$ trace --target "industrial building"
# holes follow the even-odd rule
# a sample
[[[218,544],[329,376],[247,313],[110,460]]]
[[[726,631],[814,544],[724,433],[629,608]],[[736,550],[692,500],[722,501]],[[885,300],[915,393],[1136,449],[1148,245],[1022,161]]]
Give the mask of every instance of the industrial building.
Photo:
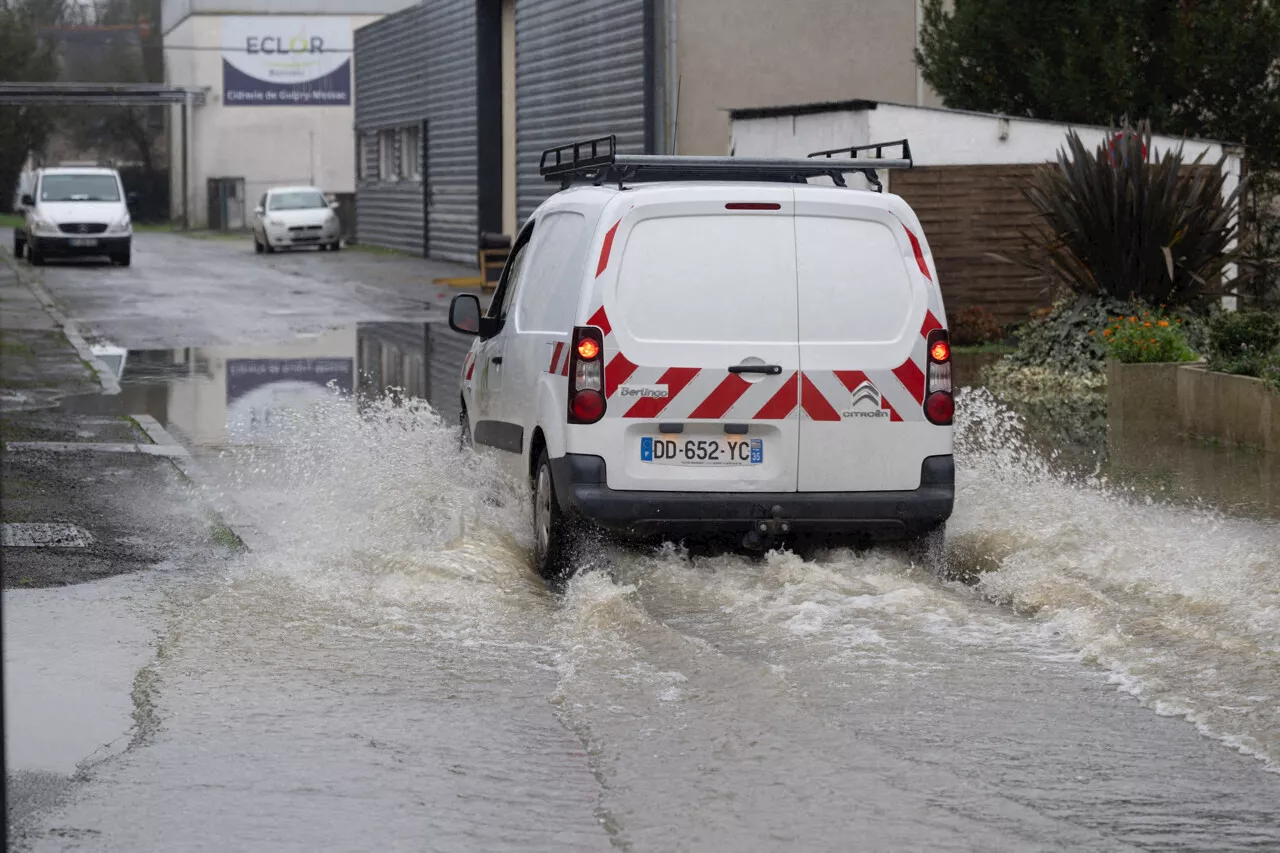
[[[161,11],[166,83],[206,90],[202,104],[174,107],[169,121],[174,145],[171,168],[171,216],[193,227],[243,228],[258,198],[273,184],[313,184],[334,195],[351,194],[355,188],[352,88],[352,34],[361,27],[411,4],[412,0],[163,0]]]
[[[426,0],[357,30],[355,37],[355,125],[358,153],[356,229],[359,241],[474,265],[480,232],[510,234],[552,190],[536,173],[540,151],[572,139],[617,134],[620,152],[722,154],[730,152],[728,109],[860,95],[924,104],[939,102],[920,79],[912,58],[920,12],[916,0],[889,3],[881,0],[747,0]]]

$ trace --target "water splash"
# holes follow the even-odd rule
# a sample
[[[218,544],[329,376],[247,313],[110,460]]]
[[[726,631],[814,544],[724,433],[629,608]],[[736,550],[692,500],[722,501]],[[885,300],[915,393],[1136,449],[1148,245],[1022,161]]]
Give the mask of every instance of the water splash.
[[[1280,523],[1233,518],[1214,510],[1163,503],[1137,491],[1120,489],[1096,478],[1083,480],[1054,472],[1050,463],[1030,450],[1021,422],[986,392],[966,392],[957,426],[957,509],[950,526],[952,555],[982,570],[976,589],[990,600],[1035,617],[1044,629],[1067,638],[1083,659],[1109,669],[1119,686],[1162,714],[1184,716],[1230,745],[1267,760],[1273,770],[1280,761],[1280,584]]]
[[[560,698],[581,693],[583,668],[590,665],[650,683],[654,692],[676,702],[683,692],[679,665],[637,665],[647,648],[694,638],[741,650],[802,641],[831,661],[863,660],[890,672],[932,669],[929,660],[904,654],[901,631],[940,632],[958,644],[1000,643],[1027,629],[982,609],[984,600],[1031,619],[1030,631],[1050,645],[1066,642],[1078,659],[1107,669],[1120,687],[1161,714],[1185,715],[1215,737],[1272,763],[1280,761],[1280,526],[1152,501],[1139,492],[1121,490],[1096,476],[1063,475],[1029,437],[1020,419],[984,390],[962,392],[956,429],[957,507],[949,529],[947,559],[951,573],[975,577],[974,594],[928,576],[891,549],[826,554],[808,562],[783,551],[758,562],[731,555],[697,561],[673,545],[654,551],[617,547],[592,557],[609,571],[580,575],[558,599],[547,594],[528,567],[529,525],[525,485],[504,478],[490,460],[461,450],[457,431],[420,402],[367,401],[358,412],[346,399],[314,407],[259,445],[225,454],[223,489],[262,520],[280,546],[247,562],[246,577],[266,572],[347,615],[358,611],[367,630],[474,643],[523,643],[552,657],[561,674]]]

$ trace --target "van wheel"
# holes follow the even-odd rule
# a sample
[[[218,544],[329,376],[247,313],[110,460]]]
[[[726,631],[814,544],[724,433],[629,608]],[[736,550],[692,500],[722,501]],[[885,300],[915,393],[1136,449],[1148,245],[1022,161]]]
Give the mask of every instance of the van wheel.
[[[556,495],[548,456],[544,448],[540,454],[533,482],[534,550],[534,566],[539,575],[548,580],[565,579],[573,574],[574,568],[572,560],[574,548],[569,521],[560,510]]]
[[[33,246],[29,246],[27,250],[27,256],[30,263],[34,266],[45,266],[45,257],[43,253]]]
[[[465,406],[461,411],[459,419],[460,429],[460,437],[459,442],[461,450],[466,451],[472,449],[472,437],[468,414]]]
[[[113,263],[119,266],[127,267],[131,265],[131,251],[127,249],[124,251],[116,254],[110,257]]]
[[[258,239],[255,233],[253,240],[254,250],[256,254],[262,254],[264,250],[262,243]]]
[[[22,260],[25,246],[24,241],[21,236],[21,232],[17,229],[14,230],[13,245],[13,253],[16,260]]]

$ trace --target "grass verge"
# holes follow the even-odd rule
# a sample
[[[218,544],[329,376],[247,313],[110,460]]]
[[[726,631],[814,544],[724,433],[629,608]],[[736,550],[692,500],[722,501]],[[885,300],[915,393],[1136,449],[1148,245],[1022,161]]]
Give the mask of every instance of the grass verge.
[[[1012,346],[1001,343],[988,343],[976,345],[953,346],[952,351],[957,354],[965,355],[976,354],[1008,354],[1014,352],[1017,348]]]

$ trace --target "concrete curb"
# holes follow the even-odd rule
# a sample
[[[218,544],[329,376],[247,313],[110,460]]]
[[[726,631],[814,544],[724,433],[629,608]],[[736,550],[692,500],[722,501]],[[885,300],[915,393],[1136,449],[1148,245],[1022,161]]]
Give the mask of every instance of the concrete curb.
[[[5,258],[12,268],[19,281],[30,290],[53,320],[60,325],[65,336],[83,360],[91,366],[95,372],[104,394],[111,395],[119,394],[121,389],[117,378],[109,367],[95,355],[80,331],[79,325],[65,316],[58,307],[53,297],[43,285],[29,274],[25,274],[15,259],[6,253]]]
[[[211,478],[199,463],[186,451],[185,447],[152,416],[144,414],[133,414],[131,418],[158,447],[175,448],[181,451],[160,453],[155,455],[163,455],[189,480],[198,486],[212,491]],[[233,531],[250,551],[264,550],[269,544],[268,538],[246,515],[234,499],[225,499],[213,508],[224,524]]]
[[[165,446],[156,444],[86,442],[10,442],[5,445],[7,450],[17,452],[23,451],[61,453],[95,452],[106,453],[138,453],[146,455],[169,457],[184,457],[188,455],[186,449],[180,446]]]

